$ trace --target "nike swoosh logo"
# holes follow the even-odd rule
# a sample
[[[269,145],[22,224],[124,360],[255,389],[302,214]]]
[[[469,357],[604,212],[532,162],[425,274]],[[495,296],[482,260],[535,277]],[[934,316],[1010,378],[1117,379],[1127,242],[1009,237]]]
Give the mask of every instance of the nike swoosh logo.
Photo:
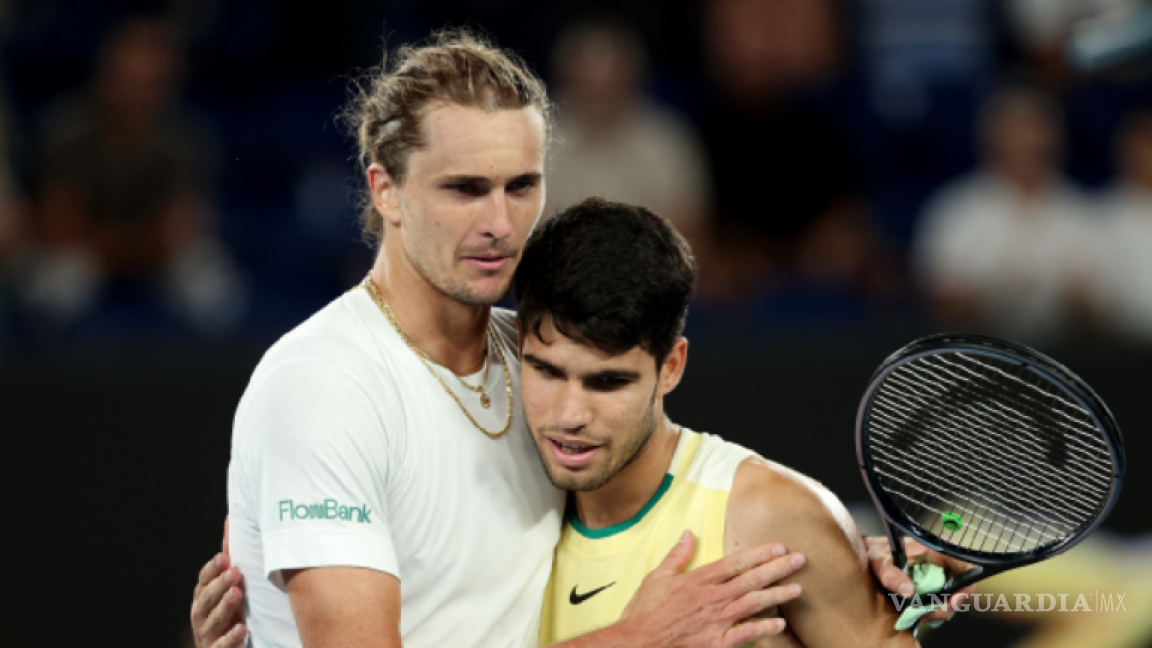
[[[590,591],[584,594],[577,594],[577,586],[574,586],[569,598],[571,605],[578,605],[611,586],[615,584],[615,581],[606,585]]]

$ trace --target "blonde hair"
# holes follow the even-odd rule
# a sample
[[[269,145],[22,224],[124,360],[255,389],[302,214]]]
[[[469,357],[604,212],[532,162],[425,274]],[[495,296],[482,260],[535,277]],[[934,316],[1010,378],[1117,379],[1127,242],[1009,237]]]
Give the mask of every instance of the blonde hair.
[[[497,47],[484,37],[465,29],[436,31],[425,43],[401,47],[389,62],[387,54],[381,65],[369,71],[355,84],[353,100],[343,114],[344,122],[357,139],[361,172],[365,173],[370,165],[378,162],[395,182],[402,183],[405,177],[409,153],[425,144],[421,127],[422,110],[431,102],[438,101],[490,111],[518,109],[533,105],[540,111],[550,133],[552,121],[552,109],[544,84],[518,55]],[[366,240],[377,245],[383,234],[383,220],[372,204],[370,194],[361,197],[361,223]]]

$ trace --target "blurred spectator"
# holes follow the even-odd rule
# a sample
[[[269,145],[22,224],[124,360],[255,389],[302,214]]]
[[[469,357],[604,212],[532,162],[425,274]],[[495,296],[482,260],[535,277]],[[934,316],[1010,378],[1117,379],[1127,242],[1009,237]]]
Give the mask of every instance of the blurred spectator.
[[[700,120],[712,171],[716,201],[718,254],[701,254],[703,294],[744,301],[763,293],[775,281],[809,284],[829,289],[884,289],[891,279],[872,226],[863,213],[860,192],[860,170],[851,144],[831,117],[803,101],[804,92],[829,80],[837,71],[840,49],[840,18],[833,0],[712,0],[706,5],[705,42],[708,73],[717,91]]]
[[[1060,111],[1050,96],[1034,88],[1014,87],[997,93],[984,103],[978,122],[983,169],[942,189],[928,204],[913,243],[915,264],[941,327],[981,330],[1025,341],[1038,342],[1054,340],[1070,328],[1081,305],[1092,244],[1081,194],[1062,177],[1060,170],[1062,139]]]
[[[1100,326],[1107,331],[1148,343],[1152,341],[1152,110],[1134,113],[1126,119],[1119,132],[1119,144],[1121,175],[1119,182],[1104,196],[1099,241],[1092,287],[1092,296]]]
[[[7,85],[0,76],[0,281],[3,280],[5,267],[8,260],[15,250],[24,225],[23,218],[25,209],[23,197],[12,173],[10,152],[12,145],[12,126],[7,91]]]
[[[19,250],[26,225],[26,200],[14,176],[11,166],[12,133],[10,112],[6,84],[0,78],[0,342],[2,342],[9,324],[9,284],[12,271],[12,260]]]
[[[1069,66],[1068,43],[1077,27],[1090,21],[1116,14],[1125,14],[1136,8],[1139,3],[1132,0],[1010,0],[1006,6],[1009,26],[1031,65],[1051,87],[1063,87],[1075,81],[1074,70]]]
[[[642,89],[646,65],[645,50],[637,34],[621,24],[588,22],[571,27],[558,37],[553,53],[554,75],[558,85],[557,145],[553,149],[545,213],[549,215],[591,195],[645,206],[670,219],[689,239],[698,240],[708,196],[708,177],[702,150],[693,127],[680,116],[646,98]]]
[[[150,305],[157,301],[184,325],[203,332],[222,332],[238,323],[245,299],[236,267],[216,237],[212,185],[217,173],[213,133],[187,115],[176,102],[183,68],[183,51],[171,27],[158,19],[135,17],[113,28],[102,44],[92,85],[76,96],[67,97],[45,118],[34,249],[24,261],[21,294],[35,318],[65,328],[100,310],[103,296],[129,286],[129,292],[143,290]]]
[[[23,199],[11,172],[8,162],[3,153],[0,153],[0,282],[2,282],[10,259],[17,251],[24,224],[24,206]],[[0,151],[6,150],[0,142]]]

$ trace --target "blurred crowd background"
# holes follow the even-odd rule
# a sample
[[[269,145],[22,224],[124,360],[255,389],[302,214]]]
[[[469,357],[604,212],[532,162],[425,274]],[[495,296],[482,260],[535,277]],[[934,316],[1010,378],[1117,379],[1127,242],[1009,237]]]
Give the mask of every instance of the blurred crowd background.
[[[293,326],[359,277],[371,258],[354,226],[352,149],[336,120],[351,78],[380,61],[382,52],[448,24],[476,25],[528,59],[549,82],[558,104],[559,136],[552,152],[548,214],[592,194],[648,205],[680,226],[694,243],[704,272],[693,332],[762,332],[957,329],[984,331],[1042,345],[1084,334],[1152,342],[1152,178],[1152,89],[1140,62],[1100,72],[1073,59],[1069,45],[1088,18],[1122,20],[1140,4],[1122,0],[695,0],[537,3],[518,0],[336,1],[324,5],[262,1],[93,2],[3,2],[0,101],[0,344],[18,348],[148,340],[192,342],[268,339]]]
[[[887,353],[917,335],[944,330],[980,331],[1031,344],[1064,360],[1099,389],[1127,431],[1134,476],[1108,527],[1125,549],[1147,537],[1152,473],[1138,468],[1149,452],[1147,399],[1152,348],[1152,63],[1139,52],[1152,32],[1152,15],[1142,2],[1123,0],[377,0],[0,1],[0,424],[20,460],[10,474],[68,513],[47,518],[32,544],[68,570],[45,580],[33,560],[20,561],[41,621],[77,609],[76,627],[34,623],[27,645],[79,645],[125,621],[115,634],[123,645],[174,645],[183,630],[195,572],[218,544],[232,410],[259,355],[275,339],[361,279],[374,255],[358,234],[353,146],[337,120],[353,78],[381,62],[383,52],[448,25],[471,25],[522,55],[547,80],[558,106],[545,216],[591,194],[644,205],[672,220],[691,240],[702,267],[701,287],[688,324],[695,364],[669,408],[680,421],[736,439],[821,479],[848,501],[865,499],[850,441],[855,405],[869,372]],[[1027,641],[1034,619],[1019,627],[969,614],[934,644],[1002,646]],[[1145,646],[1152,628],[1152,594],[1144,591],[1144,607],[1121,619],[1143,625],[1111,645]],[[1152,561],[1138,551],[1135,573],[1152,583]]]

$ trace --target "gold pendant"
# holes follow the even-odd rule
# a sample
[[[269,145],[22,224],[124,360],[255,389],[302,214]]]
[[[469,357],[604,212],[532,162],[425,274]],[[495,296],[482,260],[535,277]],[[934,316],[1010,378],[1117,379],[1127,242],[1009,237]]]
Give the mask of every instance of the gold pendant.
[[[487,394],[481,394],[480,401],[481,405],[485,408],[489,408],[491,404],[491,401]]]

